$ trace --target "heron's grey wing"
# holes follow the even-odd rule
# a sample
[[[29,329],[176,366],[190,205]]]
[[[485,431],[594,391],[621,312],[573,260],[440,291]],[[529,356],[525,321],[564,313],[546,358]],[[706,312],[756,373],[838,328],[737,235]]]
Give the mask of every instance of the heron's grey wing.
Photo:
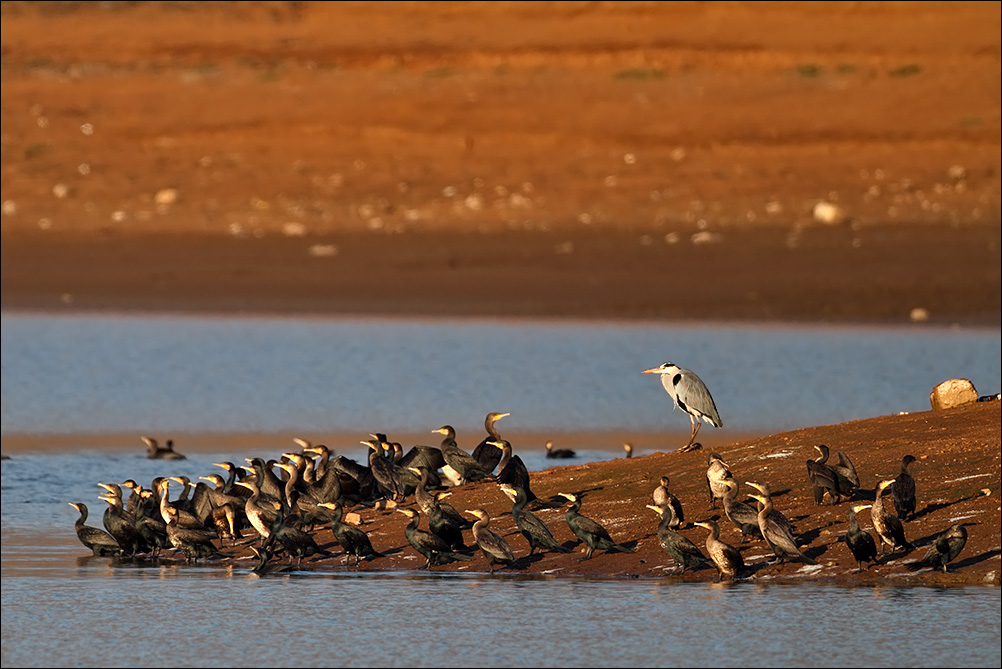
[[[717,427],[722,427],[722,422],[713,400],[708,390],[701,380],[693,374],[677,374],[672,378],[675,390],[674,397],[681,408],[691,414],[695,415]]]

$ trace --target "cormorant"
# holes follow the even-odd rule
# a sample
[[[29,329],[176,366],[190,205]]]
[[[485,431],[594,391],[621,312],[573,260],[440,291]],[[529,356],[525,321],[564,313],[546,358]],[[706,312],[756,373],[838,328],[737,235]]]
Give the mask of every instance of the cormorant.
[[[268,549],[251,546],[251,550],[257,555],[259,562],[251,571],[259,575],[263,575],[275,573],[288,573],[293,571],[297,568],[289,563],[283,563],[269,562],[272,556],[271,552]]]
[[[495,424],[500,419],[510,415],[510,413],[491,412],[487,414],[484,423],[488,435],[472,450],[472,456],[487,472],[493,472],[502,458],[502,451],[493,443],[501,440],[501,436]]]
[[[428,472],[428,486],[435,488],[442,487],[442,482],[438,472],[446,463],[441,451],[438,447],[423,445],[415,445],[402,455],[398,464],[403,467],[413,467],[424,466]]]
[[[420,509],[428,518],[429,530],[444,541],[452,550],[461,551],[467,550],[464,540],[462,530],[466,527],[472,526],[469,522],[451,515],[445,511],[436,496],[428,492],[426,487],[428,476],[428,471],[426,467],[421,466],[410,469],[419,477],[419,482],[415,492],[415,499]]]
[[[136,527],[134,520],[125,514],[121,497],[113,494],[106,494],[98,497],[103,501],[107,502],[108,506],[103,517],[103,523],[106,529],[115,539],[125,556],[133,557],[138,554],[147,552],[149,548],[146,541]]]
[[[369,435],[377,442],[384,459],[388,462],[393,473],[399,485],[400,493],[399,502],[413,493],[418,483],[417,477],[405,467],[401,466],[398,462],[402,459],[403,453],[402,446],[398,443],[389,441],[384,433],[373,433]],[[370,470],[373,467],[370,461]]]
[[[456,434],[454,428],[448,424],[432,432],[445,435],[440,447],[445,463],[458,474],[464,482],[473,482],[487,480],[494,480],[493,475],[468,453],[461,449],[458,445],[455,438]]]
[[[503,440],[489,442],[501,450],[502,456],[498,464],[498,472],[495,480],[500,484],[507,484],[517,487],[521,487],[525,492],[529,503],[536,501],[537,497],[531,489],[528,469],[520,457],[512,454],[512,448],[510,442]]]
[[[665,505],[671,507],[672,515],[669,526],[672,529],[678,529],[684,526],[684,514],[680,500],[673,494],[669,490],[670,479],[667,475],[659,478],[659,484],[654,490],[652,494],[653,502],[654,506],[660,506]]]
[[[715,502],[717,498],[723,498],[727,490],[727,486],[722,481],[733,478],[731,473],[727,464],[719,454],[715,452],[710,452],[707,458],[706,483],[711,505],[710,509],[715,509]]]
[[[138,531],[143,535],[144,539],[151,548],[153,558],[158,558],[161,550],[171,545],[167,535],[166,524],[163,520],[156,498],[156,493],[148,489],[141,489],[142,504],[141,509],[137,512],[135,524]]]
[[[218,474],[205,475],[199,478],[211,484],[209,492],[213,507],[211,514],[212,520],[217,533],[221,539],[228,538],[234,543],[242,537],[242,531],[247,525],[244,509],[247,497],[222,492],[226,486],[225,480]]]
[[[384,557],[383,553],[377,551],[372,547],[370,537],[362,530],[343,522],[343,506],[339,503],[320,502],[319,506],[330,510],[330,521],[333,534],[348,558],[348,564],[351,565],[351,556],[355,556],[355,563],[356,567],[360,559],[365,558]]]
[[[289,476],[285,488],[286,505],[284,511],[287,515],[287,523],[300,526],[311,530],[318,523],[324,523],[327,519],[327,513],[319,510],[317,500],[309,494],[301,491],[298,484],[301,480],[300,469],[292,462],[286,463],[279,463],[275,465],[287,472]]]
[[[331,458],[330,465],[338,472],[343,498],[354,501],[363,501],[373,499],[377,489],[375,480],[369,467],[364,466],[350,458],[341,455]]]
[[[878,554],[875,541],[871,535],[860,528],[856,515],[860,511],[870,508],[871,504],[856,504],[850,506],[848,513],[848,527],[845,537],[845,542],[857,563],[859,572],[863,571],[863,562],[875,562]]]
[[[830,453],[828,446],[823,444],[813,446],[819,455],[816,459],[810,459],[806,461],[807,472],[811,484],[816,505],[823,505],[825,493],[829,494],[830,504],[838,504],[843,496],[851,496],[854,486],[832,466],[827,464]]]
[[[397,507],[395,510],[405,515],[410,520],[405,527],[405,535],[412,547],[426,558],[426,563],[419,568],[428,569],[434,566],[447,564],[456,561],[471,561],[474,557],[468,554],[455,552],[441,539],[428,531],[418,529],[420,515],[415,511],[409,508]]]
[[[744,561],[740,552],[733,546],[719,539],[720,530],[715,520],[709,519],[704,521],[697,521],[693,524],[708,529],[711,533],[707,536],[705,544],[708,552],[718,571],[718,582],[725,578],[732,579],[736,577],[744,567]]]
[[[725,479],[721,482],[726,486],[727,490],[723,498],[723,505],[726,516],[741,533],[741,544],[745,543],[749,537],[753,538],[762,536],[758,520],[758,510],[747,503],[737,500],[738,483],[733,479]]]
[[[341,480],[336,469],[330,464],[331,451],[325,444],[307,446],[304,451],[318,456],[319,460],[314,465],[315,480],[313,488],[313,495],[319,502],[339,502],[342,495]]]
[[[781,563],[792,561],[800,561],[816,566],[816,561],[803,553],[797,545],[795,539],[789,529],[769,516],[774,507],[770,496],[758,495],[750,495],[761,504],[758,514],[759,528],[764,539],[772,549],[776,558]],[[752,481],[747,484],[756,487],[761,493],[761,489]]]
[[[75,523],[76,534],[81,543],[93,552],[93,556],[117,556],[121,554],[121,548],[113,536],[105,530],[85,525],[88,515],[88,509],[85,503],[72,503],[68,503],[81,514]]]
[[[129,496],[124,505],[124,511],[129,517],[135,519],[143,504],[141,492],[142,488],[137,482],[132,479],[128,479],[120,485],[130,490]]]
[[[165,524],[169,521],[167,510],[171,507],[177,511],[176,520],[177,527],[192,529],[202,530],[206,529],[204,523],[192,513],[179,507],[169,500],[169,491],[170,481],[174,477],[165,477],[159,479],[158,485],[159,501],[159,508],[161,516]]]
[[[968,534],[964,523],[955,523],[936,537],[933,543],[922,558],[906,566],[911,570],[917,570],[924,567],[941,569],[943,573],[948,573],[947,565],[959,555],[966,543]]]
[[[794,534],[793,526],[787,517],[778,509],[774,507],[769,514],[771,519],[785,528],[791,535]],[[763,483],[758,483],[748,482],[748,484],[754,487],[765,497],[771,497],[771,490],[767,484]],[[760,511],[762,506],[760,502],[757,506]]]
[[[166,524],[168,537],[172,546],[184,553],[187,563],[194,564],[200,558],[219,556],[223,555],[212,542],[215,533],[202,529],[182,527],[178,524],[179,510],[172,506],[166,507],[167,520]]]
[[[674,565],[670,573],[683,572],[689,568],[694,568],[705,565],[709,565],[709,561],[694,543],[686,537],[671,529],[671,525],[674,519],[674,514],[671,506],[666,504],[645,505],[659,514],[657,533],[660,545],[673,559]]]
[[[536,549],[568,553],[572,550],[557,542],[549,529],[542,520],[525,508],[528,499],[524,489],[507,484],[502,484],[500,488],[504,494],[513,501],[512,516],[520,532],[528,541],[530,549],[528,555],[532,555]]]
[[[208,527],[212,509],[212,504],[209,486],[200,481],[194,486],[188,476],[170,476],[169,479],[182,484],[182,492],[174,505],[181,511],[185,511],[196,517],[203,527]],[[179,520],[184,524],[184,518]]]
[[[267,502],[262,499],[262,493],[256,482],[250,480],[236,481],[236,485],[249,489],[251,493],[250,497],[246,500],[244,509],[246,517],[251,525],[258,533],[261,538],[260,546],[264,546],[271,535],[271,530],[277,515],[274,504],[279,502],[274,500]]]
[[[849,491],[847,494],[852,495],[859,487],[860,483],[857,471],[854,465],[849,458],[842,450],[837,451],[838,460],[838,464],[829,464],[845,481],[840,483],[845,489]]]
[[[271,497],[282,502],[284,495],[284,482],[274,473],[273,468],[275,461],[266,461],[260,457],[245,458],[245,460],[250,466],[254,474],[255,481],[262,494],[267,497]]]
[[[391,461],[383,456],[383,449],[378,439],[372,439],[360,442],[369,447],[368,461],[370,469],[378,487],[386,497],[395,501],[402,501],[404,497],[399,475]]]
[[[545,445],[546,449],[546,457],[551,459],[556,458],[563,459],[576,457],[575,451],[568,449],[555,449],[554,446],[553,441],[548,440]]]
[[[917,460],[913,455],[905,455],[902,459],[899,473],[891,488],[892,498],[896,514],[902,521],[908,520],[910,516],[914,516],[916,505],[916,490],[915,481],[908,470],[909,465]]]
[[[289,555],[290,563],[295,556],[297,568],[301,567],[301,563],[304,558],[320,555],[333,558],[334,554],[318,545],[314,538],[306,532],[292,525],[285,522],[285,513],[280,503],[273,503],[276,511],[276,515],[266,547],[278,543]]]
[[[878,485],[874,502],[871,508],[871,518],[875,530],[880,540],[880,554],[884,555],[886,546],[891,546],[891,552],[901,549],[913,550],[914,546],[906,540],[902,521],[895,515],[887,513],[884,507],[882,497],[884,490],[894,484],[895,479],[881,481]]]
[[[473,525],[472,532],[475,541],[486,557],[490,571],[494,571],[495,565],[511,566],[515,559],[509,544],[502,536],[488,527],[490,519],[486,511],[480,508],[464,511],[478,519]]]
[[[464,529],[468,529],[472,528],[472,521],[462,516],[446,499],[453,494],[451,491],[439,491],[434,493],[434,498],[442,512],[458,524]]]
[[[165,446],[160,447],[156,439],[145,436],[140,437],[147,447],[147,458],[152,459],[183,460],[187,457],[175,451],[173,442],[170,438],[165,442]]]
[[[245,471],[241,468],[237,467],[233,462],[222,462],[220,463],[211,463],[215,466],[221,467],[228,473],[223,486],[221,492],[225,494],[241,497],[245,499],[251,495],[249,489],[238,487],[234,487],[238,474]]]
[[[606,529],[594,520],[579,513],[582,501],[582,495],[570,493],[558,493],[572,502],[568,509],[565,516],[567,524],[575,535],[587,545],[586,556],[582,560],[591,559],[594,549],[601,549],[607,552],[635,552],[629,548],[614,542]]]

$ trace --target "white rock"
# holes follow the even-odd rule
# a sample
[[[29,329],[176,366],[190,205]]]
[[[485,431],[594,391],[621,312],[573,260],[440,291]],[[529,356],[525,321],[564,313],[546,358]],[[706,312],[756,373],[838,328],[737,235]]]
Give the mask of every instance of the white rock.
[[[718,233],[714,233],[709,231],[703,230],[692,235],[690,239],[691,243],[695,245],[701,245],[722,242],[722,236]]]
[[[819,201],[814,206],[812,212],[814,220],[820,223],[828,225],[837,225],[845,222],[848,217],[844,209],[838,205],[825,201]]]
[[[172,188],[165,188],[159,190],[155,195],[154,200],[157,205],[167,205],[174,204],[179,198],[179,190]]]
[[[952,379],[938,384],[930,394],[930,403],[934,410],[950,408],[977,401],[979,396],[972,382],[967,379]]]
[[[959,165],[953,165],[948,169],[947,174],[950,179],[954,181],[959,181],[965,179],[967,175],[967,171],[963,166]]]

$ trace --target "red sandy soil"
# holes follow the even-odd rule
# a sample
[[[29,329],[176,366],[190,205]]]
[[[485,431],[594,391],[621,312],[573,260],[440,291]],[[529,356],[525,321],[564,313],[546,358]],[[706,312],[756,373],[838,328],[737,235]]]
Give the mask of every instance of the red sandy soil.
[[[660,3],[192,2],[2,3],[2,306],[30,308],[561,316],[963,324],[1000,323],[1000,6],[998,2]],[[811,214],[820,201],[842,209],[829,225]]]
[[[1000,2],[431,3],[427,2],[2,3],[0,303],[4,309],[78,309],[280,313],[471,315],[977,325],[998,327],[1002,318],[1000,239],[1000,46]],[[741,481],[764,478],[822,569],[806,577],[794,566],[766,566],[761,542],[743,549],[756,580],[774,576],[858,583],[999,584],[1000,404],[992,402],[948,410],[879,418],[752,439],[724,435],[693,454],[663,452],[601,464],[559,467],[533,475],[537,495],[586,490],[583,510],[636,550],[635,554],[547,555],[505,571],[657,578],[670,561],[656,544],[654,514],[644,507],[660,475],[668,474],[690,520],[721,514],[707,508],[703,479],[707,449],[720,451]],[[919,549],[857,575],[841,537],[848,506],[814,507],[804,469],[816,442],[849,452],[871,494],[878,479],[893,476],[904,453],[918,456],[919,515],[905,529]],[[901,566],[958,517],[972,521],[968,546],[948,574],[910,573]],[[391,552],[364,569],[414,568],[419,564],[402,538],[403,515],[361,514],[378,547]],[[489,483],[455,490],[454,505],[483,504],[503,532],[512,528],[505,500]],[[560,510],[540,512],[563,542],[571,540]],[[819,202],[839,208],[829,223],[814,213]],[[527,552],[520,536],[508,536],[520,557]],[[675,578],[715,579],[711,569]],[[343,568],[337,558],[310,568]],[[684,531],[700,544],[703,530]],[[737,539],[723,518],[724,538]]]
[[[745,481],[769,484],[776,507],[792,521],[803,552],[818,562],[819,568],[797,563],[771,564],[771,551],[760,538],[741,545],[739,533],[722,512],[720,503],[710,507],[705,480],[708,448],[680,454],[667,449],[591,464],[562,459],[559,465],[531,474],[531,489],[551,506],[536,511],[559,541],[574,552],[528,554],[528,544],[518,532],[510,513],[511,504],[494,482],[471,483],[452,488],[447,500],[460,511],[483,507],[491,517],[491,528],[501,533],[512,546],[517,562],[497,570],[496,574],[596,578],[667,578],[698,581],[717,580],[717,572],[710,567],[668,576],[673,561],[658,544],[654,512],[646,508],[661,475],[669,475],[671,491],[681,500],[686,521],[717,519],[723,540],[739,548],[748,567],[740,577],[760,581],[804,581],[845,584],[1000,585],[1000,520],[1000,426],[1002,402],[977,402],[951,409],[876,418],[781,433],[747,441],[738,441],[716,448],[740,483],[740,500],[752,490]],[[857,574],[856,564],[843,540],[850,501],[816,506],[807,476],[806,460],[816,458],[815,444],[825,444],[850,456],[862,482],[853,503],[872,501],[877,483],[897,476],[902,456],[910,453],[918,459],[909,469],[917,483],[917,514],[905,522],[905,536],[916,548],[887,555]],[[325,571],[385,571],[418,569],[425,561],[407,542],[403,532],[406,519],[398,512],[358,505],[353,510],[381,556],[350,567],[328,527],[317,527],[312,534],[320,545],[334,553],[334,557],[307,558],[301,568]],[[633,550],[628,553],[598,551],[587,561],[564,519],[567,506],[559,492],[584,493],[582,512],[607,528],[614,540]],[[910,570],[907,564],[922,557],[937,534],[956,522],[967,522],[968,544],[946,573],[931,569]],[[258,543],[252,530],[235,546],[226,541],[222,549],[232,557],[209,560],[205,564],[246,569],[256,563],[248,545]],[[432,567],[432,571],[474,573],[489,570],[485,558],[478,551],[473,561]],[[703,547],[707,531],[690,526],[680,532]],[[873,534],[868,511],[858,515],[862,527]],[[413,499],[408,496],[403,505],[414,508]],[[893,514],[894,508],[888,498],[884,507]],[[169,554],[162,561],[184,561]],[[471,533],[466,531],[466,544],[473,545]]]

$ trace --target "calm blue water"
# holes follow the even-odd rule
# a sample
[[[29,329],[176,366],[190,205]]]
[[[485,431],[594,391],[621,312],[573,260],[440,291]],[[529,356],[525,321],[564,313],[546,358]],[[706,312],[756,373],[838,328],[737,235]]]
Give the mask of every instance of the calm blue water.
[[[480,666],[714,667],[727,666],[819,666],[876,667],[999,666],[1000,600],[997,588],[845,588],[809,585],[699,584],[658,581],[601,581],[416,574],[312,574],[259,578],[245,570],[190,567],[112,568],[106,559],[72,558],[59,550],[9,557],[4,549],[2,657],[3,667],[253,666],[258,667],[331,666],[401,667]],[[15,575],[5,564],[20,558],[32,565]]]
[[[479,433],[487,411],[511,411],[503,426],[510,431],[689,430],[688,415],[674,409],[657,376],[640,373],[667,360],[696,371],[711,390],[726,429],[741,433],[786,430],[904,412],[928,410],[930,389],[947,378],[969,378],[981,394],[996,394],[1002,385],[1001,331],[918,328],[843,328],[576,323],[527,321],[256,318],[226,318],[173,316],[37,315],[3,313],[0,365],[0,433],[49,432],[293,431],[424,432],[446,423]]]
[[[621,581],[423,573],[309,573],[259,578],[238,564],[227,568],[120,564],[86,555],[72,528],[77,515],[67,501],[91,501],[94,526],[98,481],[149,480],[161,474],[199,476],[220,470],[210,463],[234,459],[234,453],[189,453],[186,461],[151,461],[135,453],[17,454],[1,466],[2,667],[95,666],[626,666],[1000,666],[1000,598],[997,588],[850,588],[814,585],[677,583],[667,580]],[[511,411],[503,430],[689,430],[688,417],[672,408],[657,378],[639,373],[668,359],[697,371],[712,391],[728,430],[779,430],[928,408],[928,391],[947,378],[966,377],[984,394],[999,392],[1000,331],[712,327],[648,324],[149,317],[2,315],[1,433],[63,432],[288,431],[428,431],[446,422],[480,433],[487,410]],[[540,449],[519,452],[531,471],[553,466]],[[581,461],[621,457],[621,452],[579,451]],[[823,656],[810,655],[804,640],[825,645]],[[361,460],[366,453],[360,446],[337,452]],[[275,457],[277,450],[239,455]]]

